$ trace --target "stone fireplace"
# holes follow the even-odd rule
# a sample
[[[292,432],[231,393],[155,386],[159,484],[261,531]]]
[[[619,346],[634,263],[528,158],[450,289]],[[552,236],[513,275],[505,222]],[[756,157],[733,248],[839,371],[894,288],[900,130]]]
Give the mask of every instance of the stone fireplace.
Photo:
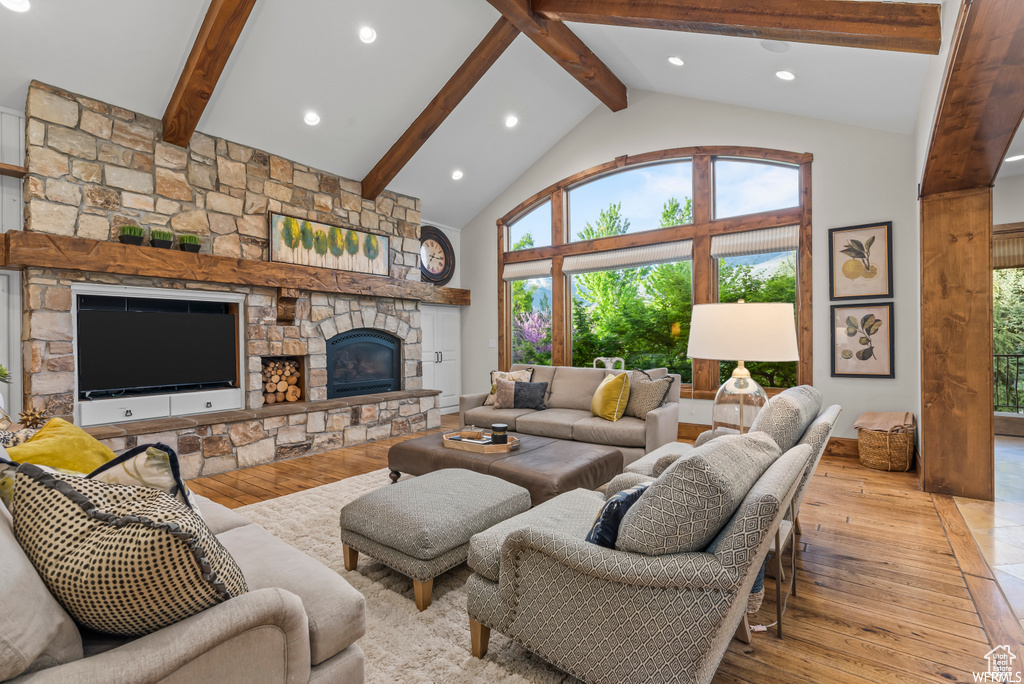
[[[420,200],[386,192],[372,202],[360,198],[360,184],[255,149],[196,133],[187,150],[161,142],[161,121],[35,82],[29,88],[27,115],[26,237],[50,235],[55,242],[30,249],[31,259],[68,250],[89,257],[105,253],[94,271],[75,258],[23,262],[23,338],[25,405],[72,420],[81,402],[77,382],[73,288],[122,287],[179,292],[185,298],[218,294],[237,303],[240,358],[235,409],[221,411],[200,401],[199,410],[161,414],[88,428],[114,450],[160,441],[177,449],[186,478],[210,474],[440,426],[436,391],[422,390],[420,302],[434,290],[418,280]],[[264,277],[236,280],[233,274],[268,260],[268,211],[389,236],[390,272],[382,287],[360,286],[358,274],[313,273],[295,285],[264,286]],[[202,250],[177,277],[159,277],[162,253],[155,248],[115,245],[121,225],[198,235]],[[302,371],[302,402],[264,404],[263,358],[299,358]],[[146,349],[130,349],[124,353],[146,354]],[[18,264],[13,246],[8,260]],[[205,254],[224,259],[203,261]]]
[[[332,398],[401,390],[402,340],[386,331],[369,328],[360,328],[340,333],[327,341],[327,398]]]

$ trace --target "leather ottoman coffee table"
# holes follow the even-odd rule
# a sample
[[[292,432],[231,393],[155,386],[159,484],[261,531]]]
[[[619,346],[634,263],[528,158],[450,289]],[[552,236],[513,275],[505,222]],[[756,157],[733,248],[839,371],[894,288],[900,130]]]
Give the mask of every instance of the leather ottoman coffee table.
[[[623,455],[615,447],[514,433],[521,441],[520,449],[505,453],[485,454],[444,447],[441,434],[430,435],[402,442],[391,447],[387,456],[392,480],[397,481],[401,474],[420,475],[447,468],[462,468],[497,477],[527,489],[535,506],[562,493],[579,488],[593,490],[605,484],[623,471]]]

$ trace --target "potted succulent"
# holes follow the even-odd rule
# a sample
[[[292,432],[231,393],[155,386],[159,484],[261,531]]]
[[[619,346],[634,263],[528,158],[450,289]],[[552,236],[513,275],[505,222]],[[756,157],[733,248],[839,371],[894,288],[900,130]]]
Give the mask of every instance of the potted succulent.
[[[170,249],[174,236],[172,232],[153,229],[150,234],[150,242],[153,247],[164,249]]]
[[[120,228],[120,234],[119,239],[122,244],[141,245],[143,241],[145,234],[144,230],[140,227],[136,225],[125,225]]]
[[[178,241],[180,250],[190,252],[196,253],[200,251],[200,240],[198,236],[189,234],[183,234],[185,235],[180,235]]]

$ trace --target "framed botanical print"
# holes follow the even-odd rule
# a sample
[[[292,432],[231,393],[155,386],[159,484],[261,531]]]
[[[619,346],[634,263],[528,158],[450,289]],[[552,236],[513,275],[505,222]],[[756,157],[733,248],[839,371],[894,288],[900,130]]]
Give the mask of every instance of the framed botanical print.
[[[892,221],[829,230],[829,255],[830,299],[843,300],[893,297],[892,250]]]
[[[389,237],[350,228],[330,225],[310,220],[269,212],[271,261],[380,275],[389,275]]]
[[[894,311],[893,302],[831,306],[832,319],[831,336],[832,345],[831,374],[834,377],[894,378],[894,335],[893,331]]]

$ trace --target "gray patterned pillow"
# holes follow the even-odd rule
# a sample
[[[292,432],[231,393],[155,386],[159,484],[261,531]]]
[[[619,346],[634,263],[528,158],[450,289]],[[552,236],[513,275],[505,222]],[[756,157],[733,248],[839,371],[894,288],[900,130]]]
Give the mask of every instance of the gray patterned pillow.
[[[750,489],[772,463],[780,457],[781,451],[772,439],[764,433],[751,433],[744,435],[726,435],[692,451],[690,456],[679,459],[658,478],[629,510],[623,518],[616,544],[616,549],[651,555],[659,555],[704,550],[735,513]]]
[[[524,409],[543,410],[547,408],[543,401],[547,390],[548,383],[539,383],[504,380],[498,377],[496,383],[495,401],[493,405],[495,409]]]
[[[758,413],[750,427],[750,432],[763,432],[770,435],[783,452],[787,451],[797,444],[804,432],[819,413],[822,403],[822,394],[811,386],[804,385],[788,389],[770,399]]]
[[[629,398],[624,415],[644,419],[649,412],[661,406],[668,394],[672,381],[670,377],[654,379],[644,371],[635,368],[630,374],[630,391]]]

